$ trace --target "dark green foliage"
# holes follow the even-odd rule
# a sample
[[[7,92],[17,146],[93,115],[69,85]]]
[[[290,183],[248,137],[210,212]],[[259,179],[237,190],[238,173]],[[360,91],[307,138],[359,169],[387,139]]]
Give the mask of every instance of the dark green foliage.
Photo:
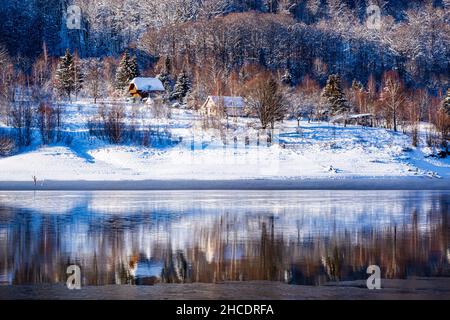
[[[181,102],[187,95],[190,90],[191,86],[190,80],[186,72],[186,71],[183,70],[180,74],[177,79],[172,97],[173,99],[177,99]]]
[[[75,68],[73,56],[71,54],[69,49],[67,49],[65,54],[62,58],[61,56],[56,73],[56,87],[61,95],[66,95],[70,100],[71,93],[76,89],[75,82]]]
[[[323,102],[328,113],[328,114],[332,116],[344,113],[349,111],[349,107],[343,91],[340,77],[337,75],[330,75],[327,81],[327,83],[322,92],[322,96]]]
[[[136,59],[136,57],[130,57],[130,56],[127,50],[123,55],[116,73],[115,85],[117,90],[124,90],[129,84],[132,79],[139,76],[139,71]]]

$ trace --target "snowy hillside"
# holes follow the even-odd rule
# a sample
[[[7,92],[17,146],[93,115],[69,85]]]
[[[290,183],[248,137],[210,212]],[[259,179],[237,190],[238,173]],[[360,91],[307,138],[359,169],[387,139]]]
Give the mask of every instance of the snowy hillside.
[[[97,111],[97,106],[82,101],[65,106],[64,125],[67,129],[65,143],[41,146],[36,131],[36,144],[16,155],[0,159],[0,181],[33,181],[34,175],[42,186],[47,181],[90,181],[147,180],[186,180],[291,179],[317,178],[325,179],[422,176],[431,179],[450,179],[450,160],[427,157],[430,151],[426,147],[412,148],[410,136],[377,128],[367,128],[356,126],[338,126],[323,122],[301,122],[298,130],[296,121],[285,121],[277,125],[273,142],[268,145],[265,137],[260,136],[258,145],[258,133],[251,127],[258,119],[242,118],[237,122],[230,120],[225,146],[218,132],[212,129],[206,130],[201,129],[201,120],[195,111],[173,109],[170,119],[158,119],[137,116],[138,126],[150,127],[157,132],[170,133],[170,141],[153,141],[153,146],[145,147],[136,143],[113,145],[88,133],[87,122]],[[138,104],[128,104],[129,111],[141,108]],[[425,141],[421,141],[421,146],[425,145]]]

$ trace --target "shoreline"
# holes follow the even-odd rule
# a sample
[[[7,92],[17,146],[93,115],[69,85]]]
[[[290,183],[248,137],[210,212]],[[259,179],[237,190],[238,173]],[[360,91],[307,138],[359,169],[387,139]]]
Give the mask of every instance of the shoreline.
[[[75,191],[131,191],[194,190],[450,190],[450,180],[445,178],[440,179],[425,177],[376,177],[372,178],[364,177],[349,177],[336,179],[317,178],[291,179],[250,179],[228,180],[185,180],[181,179],[167,180],[149,180],[97,181],[71,180],[63,181],[51,180],[39,182],[36,187],[32,181],[0,181],[0,191],[56,191],[60,190]]]
[[[262,281],[253,281],[209,283],[169,284],[141,285],[142,286],[123,285],[82,286],[81,290],[68,290],[64,284],[51,284],[7,286],[0,286],[0,300],[16,300],[29,299],[33,300],[48,299],[65,299],[96,300],[100,299],[117,300],[127,300],[131,299],[142,300],[234,300],[309,300],[313,299],[318,300],[330,299],[335,300],[382,300],[399,299],[408,300],[425,299],[450,300],[450,278],[415,278],[402,280],[398,279],[382,279],[382,290],[368,290],[364,280],[333,282],[318,286],[291,285],[280,282]]]

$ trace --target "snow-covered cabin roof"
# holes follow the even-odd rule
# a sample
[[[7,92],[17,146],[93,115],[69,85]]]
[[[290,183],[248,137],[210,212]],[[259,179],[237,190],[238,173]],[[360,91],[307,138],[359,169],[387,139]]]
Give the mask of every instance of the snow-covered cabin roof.
[[[369,113],[365,113],[367,114],[358,114],[350,115],[350,118],[354,119],[363,118],[369,117],[373,117],[373,114]]]
[[[210,99],[217,105],[223,105],[223,107],[228,108],[232,107],[237,108],[243,108],[245,107],[245,103],[243,98],[241,97],[221,96],[209,96],[209,100]]]
[[[129,83],[131,84],[129,85],[134,84],[136,88],[136,90],[148,92],[155,91],[165,91],[165,89],[162,83],[159,79],[155,78],[147,77],[136,77]]]

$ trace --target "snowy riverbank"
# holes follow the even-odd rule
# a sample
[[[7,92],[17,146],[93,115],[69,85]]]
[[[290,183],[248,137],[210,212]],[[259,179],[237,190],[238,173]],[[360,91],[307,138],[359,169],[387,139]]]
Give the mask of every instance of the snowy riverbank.
[[[65,106],[64,124],[64,142],[44,146],[40,145],[38,132],[34,133],[34,144],[12,156],[0,158],[0,189],[207,189],[391,189],[450,189],[450,159],[441,159],[431,156],[436,152],[426,146],[426,128],[421,131],[419,147],[412,147],[409,135],[378,128],[351,126],[344,127],[322,122],[309,123],[303,120],[297,128],[297,121],[285,121],[277,125],[272,142],[268,144],[265,134],[253,129],[258,126],[258,119],[242,118],[231,120],[226,133],[202,128],[202,121],[195,111],[173,109],[170,118],[155,119],[138,105],[127,104],[128,112],[138,112],[136,119],[136,130],[151,130],[150,146],[143,146],[139,140],[113,145],[104,139],[89,134],[88,122],[97,112],[97,107],[86,101]],[[35,188],[34,177],[37,181]]]

